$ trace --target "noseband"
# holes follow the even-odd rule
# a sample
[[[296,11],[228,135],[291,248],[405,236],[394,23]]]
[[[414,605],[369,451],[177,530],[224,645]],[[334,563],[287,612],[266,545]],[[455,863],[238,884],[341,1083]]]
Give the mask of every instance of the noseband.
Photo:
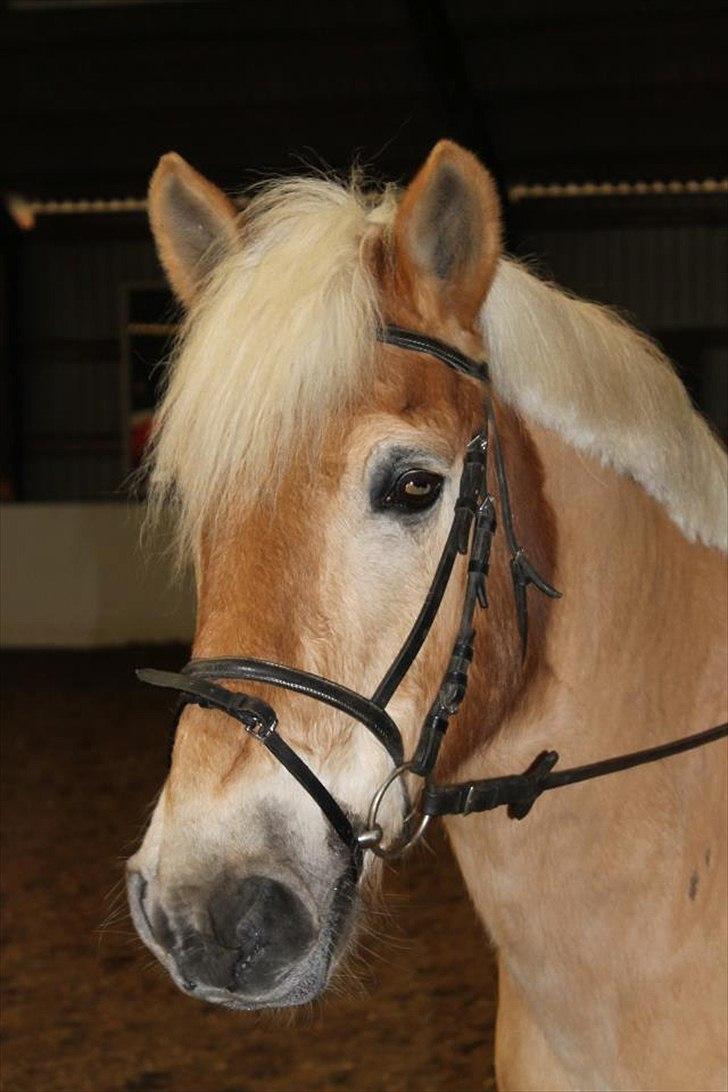
[[[315,801],[350,853],[353,871],[358,874],[366,848],[381,857],[396,857],[419,840],[433,816],[479,812],[507,805],[511,818],[523,819],[543,792],[674,755],[728,735],[728,724],[650,749],[575,768],[552,772],[559,756],[554,750],[541,753],[525,773],[451,785],[436,784],[433,772],[443,738],[466,693],[474,648],[476,609],[488,607],[486,585],[492,541],[496,530],[496,502],[488,487],[488,454],[492,450],[496,488],[508,552],[522,656],[527,652],[529,584],[551,599],[561,596],[534,568],[516,536],[505,462],[490,398],[486,396],[483,426],[467,445],[451,526],[427,595],[406,640],[370,699],[325,677],[265,660],[246,658],[195,659],[177,673],[147,669],[136,672],[141,681],[180,692],[182,701],[231,715],[279,761]],[[365,827],[354,823],[319,779],[279,734],[276,712],[266,701],[224,688],[215,679],[255,682],[303,694],[339,710],[365,726],[388,752],[394,767],[372,800]],[[458,630],[438,692],[426,716],[413,756],[405,761],[401,732],[386,709],[420,650],[438,613],[458,555],[468,556],[467,576]],[[488,367],[435,338],[388,324],[377,333],[380,342],[434,357],[459,373],[487,384]],[[401,780],[406,815],[400,835],[386,846],[377,814],[388,789]],[[418,813],[410,808],[403,778],[408,773],[424,780]]]

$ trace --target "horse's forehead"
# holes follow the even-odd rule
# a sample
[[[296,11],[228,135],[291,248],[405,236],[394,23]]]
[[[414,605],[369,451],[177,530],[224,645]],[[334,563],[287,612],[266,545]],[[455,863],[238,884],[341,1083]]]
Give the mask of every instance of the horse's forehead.
[[[352,468],[358,473],[378,443],[407,436],[451,463],[457,457],[482,414],[482,392],[439,362],[396,347],[382,346],[376,352],[370,376],[355,398],[343,405],[324,424],[319,444],[312,448],[308,437],[303,436],[276,484],[261,491],[259,502],[251,506],[244,504],[227,512],[202,552],[203,562],[216,558],[229,549],[235,549],[243,535],[253,549],[290,553],[292,542],[307,536],[311,519],[324,519],[327,499],[336,498]]]
[[[312,544],[320,540],[328,521],[336,516],[336,505],[352,476],[359,475],[376,446],[390,438],[398,440],[405,438],[453,464],[482,416],[482,392],[438,361],[404,349],[381,344],[373,352],[370,370],[356,393],[324,421],[319,445],[311,449],[308,436],[302,435],[279,480],[262,489],[255,504],[231,504],[201,547],[199,589],[202,613],[209,599],[220,600],[220,586],[256,587],[258,600],[271,583],[270,596],[275,595],[273,572],[280,578],[306,565],[313,573],[320,559]],[[412,307],[400,298],[396,317],[406,317]],[[395,315],[393,296],[389,309]]]

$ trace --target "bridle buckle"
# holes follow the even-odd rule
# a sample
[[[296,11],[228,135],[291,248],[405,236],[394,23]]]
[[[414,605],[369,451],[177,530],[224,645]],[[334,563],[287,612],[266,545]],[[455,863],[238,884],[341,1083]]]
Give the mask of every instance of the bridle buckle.
[[[258,739],[263,741],[267,739],[275,732],[278,722],[277,717],[272,707],[262,700],[241,693],[239,694],[231,694],[230,711],[239,721],[248,733]]]
[[[463,804],[461,815],[466,816],[471,813],[475,795],[475,785],[471,783],[468,788]]]

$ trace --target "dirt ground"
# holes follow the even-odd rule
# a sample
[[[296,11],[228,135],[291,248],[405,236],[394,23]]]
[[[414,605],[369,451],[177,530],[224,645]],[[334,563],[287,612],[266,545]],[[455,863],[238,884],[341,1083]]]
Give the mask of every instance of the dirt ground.
[[[356,980],[349,975],[325,1000],[294,1016],[236,1014],[184,998],[134,936],[122,896],[123,859],[134,847],[165,769],[165,736],[171,697],[139,685],[131,669],[140,665],[174,666],[185,660],[184,649],[158,648],[88,653],[6,653],[3,657],[3,999],[2,1088],[10,1092],[107,1092],[334,1092],[470,1092],[493,1088],[492,1054],[495,984],[493,967],[482,958],[486,946],[443,838],[389,872],[383,935],[364,934],[354,965]]]

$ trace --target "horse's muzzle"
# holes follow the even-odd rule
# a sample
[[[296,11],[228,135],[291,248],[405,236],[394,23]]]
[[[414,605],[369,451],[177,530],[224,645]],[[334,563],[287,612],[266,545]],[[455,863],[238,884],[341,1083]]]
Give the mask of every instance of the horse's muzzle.
[[[202,999],[245,1008],[268,1004],[271,995],[290,992],[285,981],[297,978],[296,968],[302,965],[316,944],[317,932],[311,915],[301,900],[290,887],[266,876],[253,875],[240,879],[224,877],[207,892],[201,904],[190,904],[188,891],[184,901],[173,896],[164,902],[150,898],[148,886],[139,873],[130,873],[128,884],[132,916],[143,940],[162,961],[183,990]]]
[[[321,927],[291,886],[266,876],[222,877],[203,894],[201,889],[193,898],[189,890],[161,899],[154,896],[140,872],[129,870],[127,884],[132,917],[140,937],[164,965],[177,985],[186,993],[206,1001],[244,1010],[272,1007],[285,1007],[307,1003],[319,994],[327,984],[331,961],[350,911],[353,886],[349,880],[335,887],[329,914]]]

